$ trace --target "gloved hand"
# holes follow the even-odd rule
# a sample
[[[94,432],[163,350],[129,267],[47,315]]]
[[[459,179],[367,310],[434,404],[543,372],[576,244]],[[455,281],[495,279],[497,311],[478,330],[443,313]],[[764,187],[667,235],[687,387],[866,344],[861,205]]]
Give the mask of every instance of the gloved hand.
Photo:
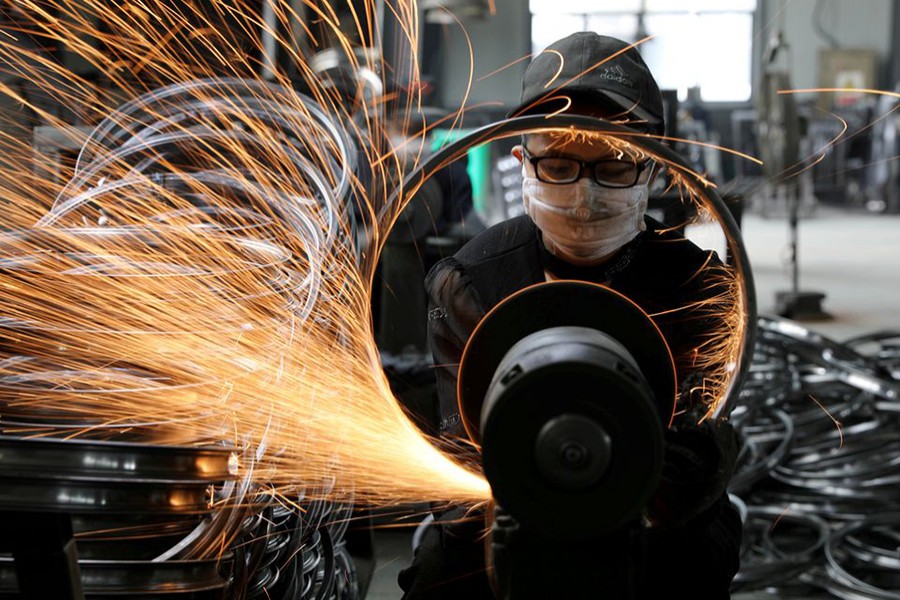
[[[661,482],[647,508],[647,517],[653,527],[679,527],[701,517],[725,493],[729,481],[733,473],[740,445],[737,432],[727,421],[708,419],[699,424],[694,414],[689,413],[681,416],[672,427],[665,431],[665,460]]]
[[[398,582],[404,591],[403,600],[456,600],[463,598],[474,600],[494,600],[486,568],[485,555],[485,542],[486,524],[484,511],[475,511],[458,508],[439,514],[422,536],[422,540],[414,555],[412,564],[399,573]]]
[[[571,540],[548,537],[523,527],[501,507],[495,504],[491,541],[493,575],[496,585],[498,598],[531,599],[561,598],[566,599],[596,597],[600,589],[604,598],[628,599],[635,598],[644,574],[641,570],[645,530],[633,525],[587,539]]]

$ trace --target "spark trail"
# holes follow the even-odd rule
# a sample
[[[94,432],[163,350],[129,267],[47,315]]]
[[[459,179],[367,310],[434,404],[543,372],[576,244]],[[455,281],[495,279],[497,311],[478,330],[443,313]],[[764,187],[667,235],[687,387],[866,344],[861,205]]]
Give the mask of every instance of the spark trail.
[[[409,58],[389,64],[359,48],[378,47],[382,25],[372,2],[361,15],[323,2],[271,2],[275,25],[264,23],[247,3],[122,2],[113,11],[106,1],[23,0],[7,11],[7,27],[0,39],[0,92],[34,118],[6,123],[0,145],[0,187],[5,203],[5,230],[0,236],[0,427],[4,433],[28,436],[85,437],[183,445],[230,442],[240,449],[244,477],[285,491],[310,485],[337,497],[351,489],[359,501],[380,505],[431,500],[476,503],[490,499],[490,489],[479,472],[442,454],[408,419],[393,396],[381,368],[371,326],[372,277],[385,236],[417,187],[404,188],[404,176],[417,162],[399,158],[385,124],[390,119],[423,136],[418,88],[416,5],[413,0],[385,3]],[[739,346],[742,309],[733,279],[726,271],[722,324],[697,357],[712,373],[703,392],[711,415],[723,400]],[[34,121],[69,131],[73,123],[93,127],[73,170],[59,175],[49,161],[36,160],[27,134]],[[100,75],[88,79],[54,58],[55,48],[66,48]],[[327,50],[346,66],[336,74],[313,68]],[[280,69],[261,58],[263,45],[277,48],[287,67]],[[410,94],[380,93],[387,78],[406,86]],[[697,189],[675,176],[687,202],[696,201]],[[624,152],[637,151],[619,137]]]
[[[3,138],[7,167],[0,176],[10,211],[0,243],[0,294],[4,299],[0,418],[5,433],[136,440],[168,444],[232,443],[242,451],[244,474],[282,490],[340,479],[321,488],[337,495],[351,489],[360,502],[384,503],[429,499],[479,502],[490,497],[483,477],[453,462],[423,437],[397,404],[383,375],[370,324],[371,280],[381,238],[403,206],[386,206],[401,167],[380,129],[384,108],[329,87],[299,54],[300,40],[280,36],[291,27],[266,28],[244,3],[216,4],[206,13],[190,3],[130,2],[117,12],[98,2],[21,2],[0,48],[0,63],[75,113],[74,122],[98,124],[68,178],[54,185],[40,162],[32,166],[30,146],[12,134]],[[383,72],[383,64],[359,64],[350,46],[377,36],[373,15],[339,15],[327,5],[307,3],[305,21],[286,4],[275,7],[280,23],[317,23],[320,40],[307,31],[305,45],[331,43],[350,59],[350,68]],[[261,81],[253,52],[241,45],[254,36],[234,33],[264,30],[291,56],[304,85]],[[23,42],[27,38],[43,46],[64,47],[91,63],[127,103],[119,108],[100,102],[95,86]],[[29,107],[43,122],[65,127],[64,121],[5,84],[3,93]],[[414,6],[401,3],[395,16],[414,37]],[[357,161],[370,163],[374,180],[366,187],[354,175]],[[364,257],[356,241],[355,224],[364,223],[371,238]],[[409,98],[393,109],[407,115],[417,99]]]

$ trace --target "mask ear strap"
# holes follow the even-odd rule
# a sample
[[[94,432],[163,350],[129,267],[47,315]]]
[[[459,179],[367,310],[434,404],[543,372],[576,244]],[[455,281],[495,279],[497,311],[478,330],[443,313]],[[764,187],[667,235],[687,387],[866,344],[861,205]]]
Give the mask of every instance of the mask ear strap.
[[[649,177],[648,175],[646,185],[650,186],[655,180],[662,172],[664,168],[664,165],[658,161],[653,159],[649,159],[652,164],[648,167]]]

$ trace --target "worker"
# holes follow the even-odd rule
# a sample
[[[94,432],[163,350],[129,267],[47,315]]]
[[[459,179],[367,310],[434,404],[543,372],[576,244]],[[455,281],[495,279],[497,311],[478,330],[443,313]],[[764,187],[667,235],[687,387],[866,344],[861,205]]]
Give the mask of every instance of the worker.
[[[425,279],[430,299],[428,329],[438,382],[440,414],[436,427],[449,446],[465,435],[456,398],[457,369],[467,339],[483,316],[505,298],[528,285],[559,279],[582,280],[603,285],[626,295],[652,317],[672,349],[679,386],[678,414],[665,433],[666,455],[661,484],[639,519],[620,530],[590,543],[590,552],[597,557],[595,570],[587,580],[604,582],[599,589],[585,590],[582,597],[651,598],[685,595],[692,598],[728,598],[730,583],[738,569],[742,523],[725,490],[737,455],[737,434],[725,420],[702,419],[708,408],[698,390],[705,374],[697,357],[722,317],[708,300],[722,293],[721,264],[713,252],[706,252],[645,214],[650,186],[663,167],[637,148],[590,132],[550,131],[526,134],[512,153],[522,163],[525,215],[502,222],[474,238],[455,255],[436,264]],[[657,84],[637,49],[620,40],[582,31],[555,42],[531,62],[523,75],[521,101],[509,116],[558,113],[589,116],[617,123],[641,134],[662,135],[665,127],[662,97]],[[494,598],[484,547],[486,521],[462,507],[441,513],[422,536],[411,566],[399,574],[405,600],[451,598]]]

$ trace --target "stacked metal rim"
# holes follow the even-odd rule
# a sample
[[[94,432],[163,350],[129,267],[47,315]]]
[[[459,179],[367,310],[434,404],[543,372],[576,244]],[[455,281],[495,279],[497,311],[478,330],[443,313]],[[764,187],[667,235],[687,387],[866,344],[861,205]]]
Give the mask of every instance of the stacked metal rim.
[[[190,594],[196,597],[220,597],[228,582],[224,566],[232,560],[230,554],[217,555],[214,545],[204,549],[202,541],[214,542],[229,525],[228,520],[211,515],[214,496],[226,493],[234,477],[233,454],[228,448],[178,448],[128,443],[15,438],[0,436],[0,510],[8,554],[0,558],[0,598],[20,597],[19,590],[29,584],[18,580],[27,573],[12,558],[45,554],[49,558],[61,551],[58,538],[41,539],[42,523],[63,516],[71,519],[79,557],[80,585],[87,597],[95,596],[129,598],[139,595]],[[29,539],[10,539],[11,532],[27,530]]]
[[[321,501],[308,501],[298,498],[298,504],[303,510],[280,504],[273,504],[254,514],[247,520],[240,540],[233,547],[236,558],[228,598],[303,599],[348,599],[360,597],[356,567],[344,537],[352,508],[352,503],[335,504]]]
[[[0,436],[0,537],[5,554],[0,554],[0,599],[26,598],[19,579],[28,573],[12,554],[22,549],[29,558],[53,557],[61,551],[57,535],[40,536],[53,528],[42,527],[43,522],[63,516],[71,519],[81,584],[85,598],[227,598],[236,600],[258,598],[354,598],[359,596],[355,566],[344,539],[353,502],[338,504],[296,498],[296,507],[273,502],[270,494],[251,494],[245,503],[234,502],[234,495],[243,493],[234,479],[234,453],[226,447],[189,448],[110,442],[15,438]],[[25,531],[28,539],[11,539]]]
[[[734,585],[734,591],[764,590],[782,597],[813,597],[826,595],[857,600],[900,598],[900,557],[897,553],[897,541],[900,537],[900,478],[897,468],[900,451],[900,332],[881,332],[837,343],[787,320],[761,319],[755,359],[739,405],[732,416],[745,441],[740,464],[730,489],[746,506],[743,561]]]

